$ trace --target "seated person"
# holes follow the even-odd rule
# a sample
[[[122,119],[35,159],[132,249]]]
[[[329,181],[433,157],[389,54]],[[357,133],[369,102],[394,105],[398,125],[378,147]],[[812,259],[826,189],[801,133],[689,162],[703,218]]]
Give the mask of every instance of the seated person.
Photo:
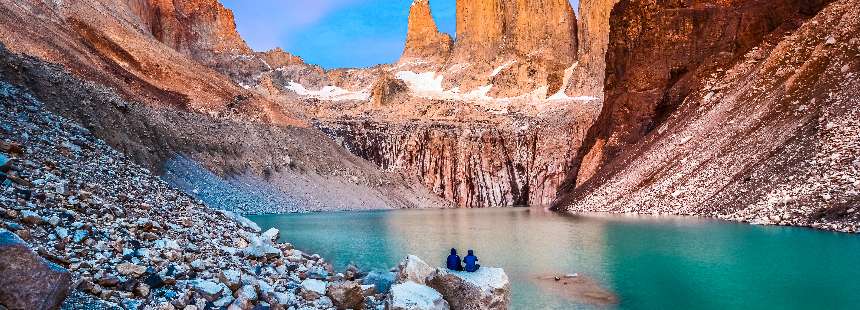
[[[477,264],[478,258],[474,255],[473,250],[468,250],[468,255],[464,257],[463,262],[464,260],[465,266],[465,271],[469,272],[473,272],[477,271],[480,267],[480,266],[481,265]]]
[[[461,264],[460,258],[457,254],[456,249],[452,248],[451,250],[451,254],[448,256],[447,261],[447,268],[451,270],[460,271],[464,270]]]

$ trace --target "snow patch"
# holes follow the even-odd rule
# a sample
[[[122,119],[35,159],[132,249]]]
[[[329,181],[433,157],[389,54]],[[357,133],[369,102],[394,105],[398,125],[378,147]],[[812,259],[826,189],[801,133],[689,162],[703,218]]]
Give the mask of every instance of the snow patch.
[[[305,89],[304,85],[291,81],[287,87],[290,90],[301,96],[314,98],[322,100],[338,101],[355,100],[363,101],[370,99],[370,94],[369,90],[353,91],[348,90],[335,86],[326,86],[318,91]]]
[[[501,65],[493,70],[490,76],[493,77],[494,77],[501,73],[502,71],[516,63],[518,61],[513,60],[511,61],[509,61]]]
[[[540,103],[564,101],[591,101],[599,99],[597,97],[585,96],[569,97],[562,91],[546,99],[548,88],[545,84],[529,93],[514,97],[495,98],[488,95],[494,86],[493,84],[484,85],[466,93],[462,93],[459,87],[455,87],[448,90],[443,89],[444,75],[433,71],[428,72],[418,73],[411,71],[400,71],[395,74],[395,78],[402,80],[408,85],[413,95],[421,98],[437,100],[452,100],[469,101],[496,104],[511,104],[517,101],[523,101],[531,103]],[[565,77],[565,89],[570,80],[576,65],[566,70]],[[510,66],[514,62],[509,62],[506,66]]]
[[[599,99],[592,96],[581,96],[569,97],[566,92],[566,91],[569,86],[572,79],[573,74],[575,70],[578,66],[578,62],[575,62],[572,66],[566,69],[564,75],[563,84],[559,91],[546,99],[549,101],[591,101]]]

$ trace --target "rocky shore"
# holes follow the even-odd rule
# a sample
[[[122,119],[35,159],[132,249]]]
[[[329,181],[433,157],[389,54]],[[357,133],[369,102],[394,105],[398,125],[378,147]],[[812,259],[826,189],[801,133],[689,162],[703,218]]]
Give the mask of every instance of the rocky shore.
[[[3,146],[3,155],[11,159],[9,177],[0,190],[0,230],[6,236],[0,250],[27,245],[68,278],[67,285],[51,283],[39,273],[19,278],[19,285],[3,287],[0,304],[9,304],[32,293],[26,290],[26,280],[40,284],[57,284],[56,290],[70,290],[72,295],[61,306],[66,309],[124,308],[129,309],[207,309],[218,308],[243,309],[380,308],[386,296],[357,281],[363,273],[354,267],[337,274],[325,259],[293,248],[290,244],[276,243],[277,230],[261,231],[255,224],[233,213],[210,209],[187,195],[170,187],[162,180],[97,139],[84,128],[44,110],[42,105],[29,94],[0,82],[0,140]],[[24,259],[36,257],[23,255],[5,256],[1,259],[21,259],[10,264],[16,266],[41,263]],[[56,308],[60,304],[28,305],[24,308]]]
[[[200,201],[172,187],[148,170],[137,165],[77,124],[47,111],[32,95],[4,82],[0,82],[0,143],[5,170],[0,197],[0,271],[5,282],[0,287],[0,304],[12,309],[298,309],[461,309],[446,302],[445,285],[457,285],[452,281],[435,281],[434,290],[423,285],[426,275],[414,278],[422,284],[406,280],[419,261],[424,273],[437,272],[418,259],[404,261],[401,267],[390,272],[364,272],[353,265],[338,274],[324,258],[295,249],[289,243],[278,243],[279,232],[275,228],[263,231],[254,223],[235,213],[209,208]],[[494,302],[478,309],[504,309],[509,299],[509,284],[501,284],[502,290],[489,293],[505,295],[486,299]],[[413,301],[436,298],[428,304]]]

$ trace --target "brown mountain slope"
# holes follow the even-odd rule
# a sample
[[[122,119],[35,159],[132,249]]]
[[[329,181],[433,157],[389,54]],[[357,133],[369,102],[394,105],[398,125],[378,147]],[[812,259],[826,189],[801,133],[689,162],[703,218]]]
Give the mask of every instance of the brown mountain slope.
[[[81,1],[49,2],[17,0],[5,3],[0,8],[0,40],[12,51],[37,56],[48,61],[61,64],[85,78],[114,88],[127,99],[143,102],[153,106],[170,106],[192,111],[208,113],[229,113],[238,112],[259,119],[282,121],[286,123],[296,124],[301,123],[288,118],[270,102],[239,87],[223,75],[218,74],[208,67],[193,60],[167,45],[161,43],[148,31],[152,29],[135,14],[134,4],[138,2],[85,0]],[[179,32],[187,33],[190,29]]]
[[[397,174],[381,172],[369,163],[344,151],[317,130],[290,116],[291,100],[274,101],[237,84],[255,78],[249,73],[276,72],[269,64],[307,68],[300,59],[278,50],[262,53],[253,53],[236,34],[231,15],[216,1],[133,1],[91,0],[52,2],[16,0],[0,4],[0,41],[12,51],[1,50],[0,78],[34,92],[53,111],[79,123],[136,161],[159,173],[172,171],[167,165],[185,157],[230,182],[237,180],[249,184],[263,184],[286,203],[281,210],[255,205],[242,211],[263,212],[297,209],[344,209],[414,207],[427,204],[442,205],[423,189]],[[16,55],[12,52],[35,56],[39,59]],[[61,66],[47,66],[42,60]]]
[[[729,67],[748,51],[757,45],[768,35],[777,36],[793,29],[803,20],[814,14],[823,6],[824,0],[752,0],[718,1],[709,0],[676,2],[649,0],[621,0],[614,8],[610,17],[610,40],[606,58],[605,103],[601,114],[581,154],[581,164],[577,175],[571,176],[571,183],[581,184],[587,180],[604,164],[619,155],[627,147],[636,143],[658,126],[686,97],[691,91],[701,87],[703,79],[720,69]]]
[[[857,0],[835,1],[786,37],[776,32],[738,57],[735,64],[697,77],[697,83],[689,83],[689,96],[666,116],[663,123],[638,122],[642,126],[654,126],[653,131],[638,142],[627,147],[622,154],[576,191],[561,200],[560,205],[564,210],[700,215],[757,223],[787,224],[856,232],[860,221],[860,94],[860,5]],[[641,95],[632,91],[627,97]]]

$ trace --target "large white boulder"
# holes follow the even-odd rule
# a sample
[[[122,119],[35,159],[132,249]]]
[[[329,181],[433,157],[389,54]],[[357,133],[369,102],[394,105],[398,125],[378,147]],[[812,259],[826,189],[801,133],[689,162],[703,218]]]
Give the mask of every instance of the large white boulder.
[[[320,280],[312,279],[307,279],[303,281],[302,280],[301,285],[302,289],[309,291],[314,292],[320,295],[325,295],[326,291],[326,286],[327,286],[326,282]]]
[[[248,246],[242,249],[242,253],[247,256],[259,258],[263,258],[270,257],[268,258],[280,257],[283,255],[282,251],[274,246],[272,239],[267,236],[259,236],[254,233],[244,232],[243,230],[242,234],[243,238],[248,242]]]
[[[389,295],[386,301],[386,310],[449,310],[449,305],[440,293],[430,287],[410,281],[393,285],[390,290]]]
[[[438,269],[427,278],[426,284],[442,294],[453,310],[467,309],[472,310],[507,309],[510,303],[510,280],[502,268],[481,267],[477,272],[470,273]]]
[[[398,268],[397,283],[403,283],[408,281],[412,281],[421,284],[425,284],[426,278],[434,272],[435,268],[432,267],[415,255],[409,255],[399,263]]]

